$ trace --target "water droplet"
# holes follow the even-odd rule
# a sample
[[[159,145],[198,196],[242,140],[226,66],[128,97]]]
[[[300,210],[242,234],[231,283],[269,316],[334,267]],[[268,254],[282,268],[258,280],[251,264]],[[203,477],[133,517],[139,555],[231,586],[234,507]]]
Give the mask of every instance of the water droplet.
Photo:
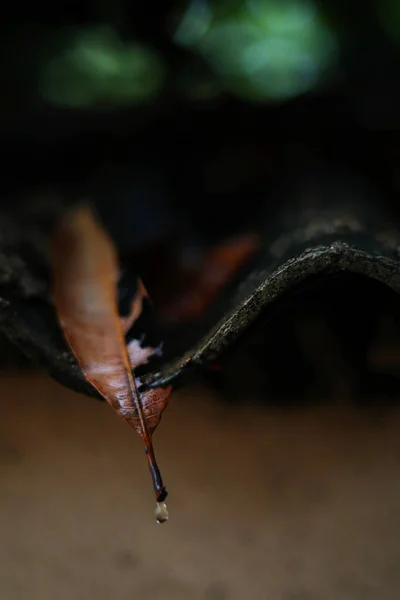
[[[163,523],[167,521],[168,521],[168,512],[166,504],[164,503],[157,502],[157,505],[155,511],[155,517],[157,521],[157,523]]]

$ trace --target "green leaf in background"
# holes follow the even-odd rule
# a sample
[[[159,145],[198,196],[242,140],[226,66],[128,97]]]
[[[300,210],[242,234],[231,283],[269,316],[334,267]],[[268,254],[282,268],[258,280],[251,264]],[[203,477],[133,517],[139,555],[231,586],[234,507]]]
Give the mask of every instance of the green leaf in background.
[[[41,94],[45,101],[54,105],[85,108],[100,105],[122,106],[147,101],[156,97],[162,89],[165,78],[165,68],[159,56],[151,49],[139,44],[122,42],[110,27],[97,27],[87,30],[75,31],[63,51],[50,59],[43,68],[41,79]]]
[[[240,97],[253,100],[284,100],[308,91],[318,85],[321,77],[335,64],[338,50],[336,40],[321,16],[312,0],[235,0],[231,2],[224,0],[192,0],[174,34],[174,39],[177,44],[195,49],[223,80],[227,89]]]

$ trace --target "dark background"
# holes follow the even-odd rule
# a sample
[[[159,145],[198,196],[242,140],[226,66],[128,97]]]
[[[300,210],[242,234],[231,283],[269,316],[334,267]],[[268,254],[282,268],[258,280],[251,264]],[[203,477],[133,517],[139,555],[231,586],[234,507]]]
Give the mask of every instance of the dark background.
[[[397,138],[399,128],[400,80],[400,17],[396,1],[388,0],[379,3],[290,0],[286,2],[258,1],[163,2],[161,9],[152,2],[106,1],[56,4],[38,3],[22,8],[18,3],[6,5],[2,16],[0,51],[3,57],[3,91],[1,101],[1,139],[3,146],[3,200],[11,200],[16,193],[47,185],[69,194],[103,195],[115,205],[129,186],[136,188],[136,204],[145,199],[159,208],[167,201],[169,218],[185,215],[212,235],[224,225],[216,207],[239,202],[246,193],[246,210],[231,211],[232,228],[253,216],[258,206],[267,199],[269,189],[310,154],[351,165],[385,189],[385,198],[398,196],[397,164],[400,154]],[[299,67],[290,68],[271,56],[276,91],[248,87],[246,76],[224,76],[195,44],[185,46],[176,41],[176,32],[190,13],[192,28],[206,8],[212,16],[208,29],[234,22],[239,29],[252,19],[269,40],[277,32],[267,26],[274,9],[279,15],[279,35],[300,47],[304,29],[296,27],[294,12],[315,11],[309,27],[316,31],[327,29],[336,49],[319,71],[315,81],[303,91],[293,86],[290,94],[279,93],[279,77],[295,78]],[[46,65],[61,58],[75,42],[106,24],[126,46],[133,43],[153,52],[164,73],[157,92],[138,98],[138,92],[147,84],[152,71],[144,68],[138,73],[131,99],[117,91],[129,85],[129,73],[106,84],[107,92],[93,92],[90,98],[71,105],[71,89],[86,85],[87,75],[70,74],[82,70],[78,60],[67,68],[57,67],[53,76],[56,98],[46,96]],[[326,44],[321,38],[309,55],[318,66]],[[230,51],[218,38],[210,55],[212,59]],[[103,77],[101,68],[93,76],[92,88],[98,90]],[[240,67],[240,52],[231,59],[231,70]],[[259,13],[251,15],[251,5],[258,7]],[[293,30],[285,26],[285,20],[295,25]],[[268,69],[260,77],[271,79]],[[267,25],[260,25],[260,13]],[[110,50],[104,41],[105,55]],[[212,224],[208,212],[213,211]]]

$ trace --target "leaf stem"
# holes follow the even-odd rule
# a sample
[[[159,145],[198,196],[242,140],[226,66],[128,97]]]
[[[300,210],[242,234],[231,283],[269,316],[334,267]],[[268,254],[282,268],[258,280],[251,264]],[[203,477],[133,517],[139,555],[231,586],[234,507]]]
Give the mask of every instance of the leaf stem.
[[[151,434],[148,429],[140,396],[133,373],[129,358],[121,325],[120,326],[120,333],[124,351],[123,351],[125,366],[127,371],[130,388],[136,412],[139,419],[143,440],[145,444],[145,450],[149,468],[151,474],[157,502],[163,502],[167,496],[167,491],[163,483],[162,477],[156,459]]]

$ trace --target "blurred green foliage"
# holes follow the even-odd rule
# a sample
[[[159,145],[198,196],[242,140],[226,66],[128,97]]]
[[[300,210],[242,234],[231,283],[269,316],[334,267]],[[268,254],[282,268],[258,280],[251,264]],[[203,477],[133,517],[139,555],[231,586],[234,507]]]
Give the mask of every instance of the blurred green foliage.
[[[219,97],[222,92],[242,100],[267,104],[283,102],[311,92],[318,92],[336,84],[343,85],[358,73],[367,73],[370,82],[375,68],[377,78],[382,72],[379,61],[386,59],[379,40],[391,38],[394,48],[400,38],[400,0],[385,0],[363,7],[351,2],[340,5],[331,0],[177,0],[163,7],[157,15],[149,6],[141,8],[129,5],[123,0],[104,1],[79,8],[85,15],[79,20],[77,15],[50,25],[41,22],[39,33],[34,32],[34,24],[25,26],[29,35],[25,37],[23,28],[17,27],[10,37],[3,36],[6,53],[12,52],[14,57],[8,66],[10,106],[31,102],[30,93],[39,96],[39,103],[52,107],[87,109],[116,109],[168,100],[208,101]],[[396,54],[387,49],[390,60]]]
[[[310,90],[318,83],[325,72],[335,64],[338,49],[335,37],[311,0],[232,0],[191,0],[174,35],[177,44],[195,49],[221,77],[226,88],[236,95],[253,100],[280,100],[292,97]]]
[[[44,99],[48,102],[59,106],[84,107],[103,105],[111,105],[122,106],[147,101],[157,96],[162,88],[165,77],[165,68],[162,61],[155,51],[140,44],[122,42],[112,27],[98,26],[88,29],[74,30],[67,39],[64,51],[50,58],[43,68],[41,76],[41,92]]]

